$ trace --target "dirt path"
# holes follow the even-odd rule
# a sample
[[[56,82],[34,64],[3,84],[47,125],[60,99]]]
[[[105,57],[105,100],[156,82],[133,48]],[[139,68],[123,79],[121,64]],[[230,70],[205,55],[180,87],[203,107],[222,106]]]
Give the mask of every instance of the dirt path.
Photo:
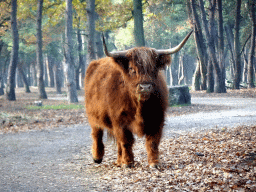
[[[63,127],[46,130],[40,130],[24,132],[14,134],[12,133],[0,135],[0,191],[95,191],[106,191],[111,190],[99,182],[97,170],[93,164],[91,159],[90,150],[91,145],[90,134],[90,129],[88,125],[78,125],[76,126]],[[204,112],[173,117],[167,117],[164,140],[177,135],[188,133],[192,131],[199,131],[206,128],[212,128],[217,126],[218,128],[234,126],[237,124],[251,124],[256,122],[256,99],[250,97],[250,102],[248,105],[248,98],[239,98],[231,100],[227,98],[222,99],[194,97],[192,103],[208,105],[208,104],[232,106],[232,109],[209,112]],[[100,167],[108,166],[105,161]],[[92,170],[93,165],[96,170]]]
[[[167,135],[171,137],[171,134],[185,134],[192,131],[198,131],[215,128],[231,127],[235,127],[241,125],[251,125],[256,123],[256,98],[236,98],[224,97],[218,98],[210,97],[204,98],[206,97],[192,97],[192,103],[194,104],[207,105],[222,106],[231,107],[224,110],[222,109],[211,111],[206,112],[206,111],[179,116],[173,117],[168,117],[166,123],[168,128],[165,130]]]
[[[0,191],[80,191],[88,191],[90,188],[90,183],[85,180],[90,179],[91,175],[87,175],[87,177],[80,178],[80,174],[85,171],[81,166],[81,170],[77,170],[77,166],[82,161],[90,164],[91,157],[89,153],[90,143],[90,131],[88,126],[73,126],[75,127],[60,128],[49,130],[24,132],[16,134],[8,134],[0,135],[0,173]]]

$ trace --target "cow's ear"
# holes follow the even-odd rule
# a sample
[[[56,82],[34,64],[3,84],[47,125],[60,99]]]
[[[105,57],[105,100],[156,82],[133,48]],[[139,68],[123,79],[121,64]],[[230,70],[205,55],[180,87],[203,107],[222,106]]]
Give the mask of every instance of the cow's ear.
[[[171,64],[171,55],[159,55],[157,64],[158,68],[163,69],[167,66]]]
[[[113,58],[117,64],[121,66],[125,71],[128,71],[129,65],[129,59],[127,57],[123,56],[119,56],[117,57],[113,57]]]

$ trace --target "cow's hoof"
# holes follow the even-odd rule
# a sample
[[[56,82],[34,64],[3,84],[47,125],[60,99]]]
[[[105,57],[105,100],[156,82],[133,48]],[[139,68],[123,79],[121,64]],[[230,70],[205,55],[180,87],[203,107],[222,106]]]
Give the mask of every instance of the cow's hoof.
[[[94,161],[94,163],[100,164],[102,161],[102,159],[93,159]]]
[[[160,169],[161,168],[160,164],[156,163],[152,163],[151,165],[150,163],[150,168],[155,169]]]

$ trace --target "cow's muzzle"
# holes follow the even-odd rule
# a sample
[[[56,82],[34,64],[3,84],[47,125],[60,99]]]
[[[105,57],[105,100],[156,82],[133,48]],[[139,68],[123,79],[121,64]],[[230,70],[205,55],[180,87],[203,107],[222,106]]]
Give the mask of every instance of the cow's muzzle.
[[[137,87],[137,93],[144,94],[148,94],[152,92],[153,88],[152,84],[138,84]]]

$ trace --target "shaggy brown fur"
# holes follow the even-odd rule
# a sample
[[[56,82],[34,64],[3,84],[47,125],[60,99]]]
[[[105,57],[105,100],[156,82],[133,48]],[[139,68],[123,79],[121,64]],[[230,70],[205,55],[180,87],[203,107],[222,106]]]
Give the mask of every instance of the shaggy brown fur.
[[[162,69],[171,62],[170,56],[158,56],[154,49],[145,48],[136,48],[129,50],[125,57],[118,57],[116,58],[108,57],[91,62],[86,72],[85,85],[85,99],[86,111],[92,130],[92,138],[93,140],[92,153],[95,163],[101,163],[104,155],[104,145],[102,139],[104,127],[114,136],[117,142],[118,149],[117,164],[131,167],[134,162],[134,158],[132,148],[134,141],[133,133],[141,137],[145,135],[146,141],[146,148],[148,155],[148,161],[151,166],[155,166],[159,163],[158,156],[158,148],[162,134],[166,109],[168,105],[168,96],[167,87],[163,76],[159,70]],[[149,89],[144,90],[140,87],[149,87]]]

